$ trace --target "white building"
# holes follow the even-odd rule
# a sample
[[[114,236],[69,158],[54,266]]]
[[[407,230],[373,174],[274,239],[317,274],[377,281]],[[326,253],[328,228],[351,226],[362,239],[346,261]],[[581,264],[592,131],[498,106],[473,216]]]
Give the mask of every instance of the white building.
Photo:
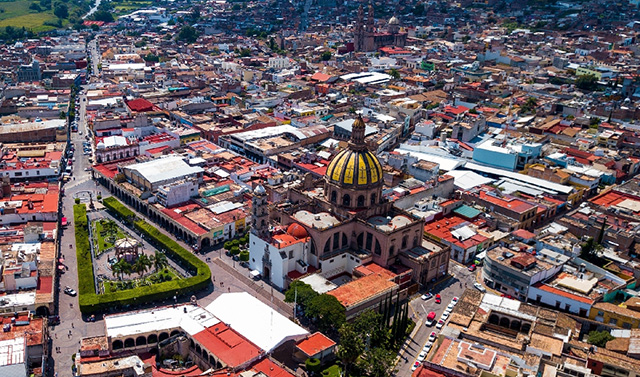
[[[121,169],[128,180],[132,183],[139,187],[147,190],[154,191],[160,187],[178,180],[192,177],[200,180],[204,171],[201,167],[195,166],[190,166],[181,156],[175,155],[169,155],[150,161],[126,166]]]
[[[269,58],[268,65],[269,68],[277,69],[281,69],[290,67],[292,65],[291,60],[290,58],[284,57],[271,57],[273,58]]]
[[[156,196],[159,203],[165,207],[172,207],[178,204],[185,203],[192,197],[198,196],[198,182],[194,179],[187,179],[170,183],[166,185],[159,187]]]
[[[16,338],[0,341],[0,376],[7,377],[28,377],[27,358],[26,337],[17,337]]]

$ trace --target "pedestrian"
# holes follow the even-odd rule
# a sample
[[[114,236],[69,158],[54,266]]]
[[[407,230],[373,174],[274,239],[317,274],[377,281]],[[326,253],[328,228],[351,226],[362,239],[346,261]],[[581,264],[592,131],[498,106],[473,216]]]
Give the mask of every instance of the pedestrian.
[[[59,338],[57,337],[57,333],[53,334],[55,335],[55,339]]]
[[[74,323],[72,321],[71,325],[73,329],[74,327]]]
[[[220,286],[223,287],[224,285],[224,284],[221,280]]]
[[[230,292],[230,287],[228,287],[228,292]]]

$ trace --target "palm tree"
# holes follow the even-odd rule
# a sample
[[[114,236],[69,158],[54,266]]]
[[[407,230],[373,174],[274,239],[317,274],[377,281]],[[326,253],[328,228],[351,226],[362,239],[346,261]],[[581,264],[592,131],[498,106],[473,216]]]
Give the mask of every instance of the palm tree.
[[[155,256],[152,256],[151,260],[156,271],[157,272],[158,272],[168,265],[168,260],[165,254],[156,251],[154,255]]]
[[[145,263],[144,259],[145,255],[141,255],[132,266],[133,271],[134,271],[139,274],[140,278],[144,274],[147,268],[147,266]]]
[[[117,235],[118,227],[115,221],[111,220],[107,220],[104,224],[103,222],[103,228],[106,233],[115,240],[115,239]]]
[[[123,273],[129,275],[133,272],[132,266],[130,263],[123,259],[122,259],[118,262],[121,262],[121,266],[122,270]]]
[[[123,272],[122,267],[122,263],[121,265],[122,260],[118,260],[118,261],[111,265],[112,272],[116,278],[120,277]]]

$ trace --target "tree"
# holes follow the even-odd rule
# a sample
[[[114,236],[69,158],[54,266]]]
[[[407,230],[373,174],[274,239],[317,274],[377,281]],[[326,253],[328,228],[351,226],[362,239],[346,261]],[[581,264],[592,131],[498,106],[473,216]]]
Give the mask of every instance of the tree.
[[[63,19],[67,18],[69,14],[68,12],[68,8],[66,4],[58,3],[55,7],[53,12],[55,16],[61,19]]]
[[[239,57],[250,57],[252,54],[251,50],[248,48],[242,48],[239,52]]]
[[[41,12],[42,10],[41,6],[38,4],[34,2],[29,7],[30,10],[33,10],[37,12]]]
[[[151,260],[153,264],[155,271],[158,272],[168,265],[168,260],[165,254],[156,251],[154,255],[152,256]]]
[[[231,241],[226,241],[223,245],[224,249],[229,250],[230,250],[233,245]]]
[[[331,59],[332,55],[331,51],[326,51],[321,54],[321,60],[323,61],[327,61]]]
[[[604,348],[608,342],[615,339],[608,331],[591,331],[588,335],[588,343],[596,346]]]
[[[321,294],[310,300],[306,307],[306,313],[307,317],[316,319],[319,327],[323,332],[334,328],[339,328],[346,320],[345,313],[345,309],[334,296],[326,294]]]
[[[92,19],[96,21],[110,22],[114,22],[115,20],[112,13],[106,10],[99,10],[92,14]]]
[[[372,377],[385,377],[393,375],[395,373],[394,369],[395,365],[396,352],[380,347],[376,347],[369,350],[360,358],[359,365],[362,370],[365,371],[367,376]]]
[[[592,91],[596,89],[597,85],[597,77],[593,75],[589,74],[590,75],[581,75],[576,79],[575,84],[579,89]]]
[[[145,55],[143,59],[148,62],[159,62],[160,58],[156,55],[152,53],[149,53]]]
[[[534,97],[529,97],[521,107],[521,110],[523,113],[534,112],[536,107],[537,107],[537,99]]]
[[[132,267],[133,271],[134,271],[139,274],[141,278],[147,270],[148,270],[152,263],[150,259],[147,255],[143,254],[138,257],[138,258],[135,262]]]
[[[400,79],[401,76],[399,72],[396,68],[392,68],[389,72],[389,75],[394,79]]]
[[[345,376],[348,376],[348,372],[350,367],[358,358],[365,349],[365,344],[360,333],[355,330],[353,324],[346,323],[341,326],[339,331],[340,337],[340,343],[336,350],[336,355],[341,361],[344,367]]]
[[[385,347],[389,346],[389,331],[388,326],[383,323],[383,315],[378,312],[371,310],[366,310],[354,319],[353,324],[354,329],[359,333],[369,337],[369,345]]]
[[[240,261],[248,262],[250,256],[249,251],[245,250],[244,250],[240,252],[239,257]]]
[[[230,253],[233,255],[235,255],[239,254],[240,250],[239,251],[239,246],[232,246],[231,250],[230,248]]]
[[[111,220],[106,220],[108,221],[103,222],[102,226],[104,231],[106,232],[108,236],[113,238],[114,239],[115,239],[117,235],[118,227],[115,221]]]
[[[177,40],[184,41],[188,43],[193,43],[198,39],[199,35],[199,34],[196,29],[191,26],[187,25],[186,25],[181,28],[181,29],[179,33],[178,32]]]
[[[598,245],[601,245],[604,237],[606,224],[607,223],[607,219],[605,218],[603,221],[600,231],[598,235],[597,242]]]
[[[285,293],[285,302],[292,302],[296,301],[301,307],[305,308],[310,301],[318,295],[318,293],[314,291],[310,285],[303,282],[299,280],[295,280],[290,284],[288,289]]]

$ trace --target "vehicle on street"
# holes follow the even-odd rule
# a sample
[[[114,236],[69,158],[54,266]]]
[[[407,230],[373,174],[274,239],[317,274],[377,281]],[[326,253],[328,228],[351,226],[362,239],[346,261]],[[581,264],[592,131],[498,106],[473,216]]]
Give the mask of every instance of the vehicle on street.
[[[65,286],[64,291],[64,293],[70,296],[76,296],[77,294],[77,292],[75,290],[68,286]]]
[[[437,330],[438,329],[440,329],[444,326],[445,322],[444,320],[440,319],[436,325]]]
[[[434,295],[430,292],[427,293],[421,296],[421,299],[426,301],[427,300],[431,299],[433,296]]]
[[[425,323],[426,326],[432,326],[434,322],[436,315],[436,313],[432,311],[427,316],[427,320]]]
[[[446,308],[449,312],[452,311],[455,306],[455,304],[453,303],[449,303],[451,304],[448,304],[447,308]]]
[[[427,352],[423,352],[425,351],[421,352],[417,358],[417,361],[421,362],[424,361],[425,358],[427,354]]]
[[[458,303],[459,298],[457,297],[453,297],[451,301],[451,303],[455,304],[454,305]]]
[[[475,264],[471,264],[473,265],[469,266],[468,270],[472,272],[476,270],[476,268],[477,268]]]
[[[486,292],[486,289],[479,283],[477,282],[472,285],[481,292]]]
[[[430,342],[434,342],[437,336],[436,332],[434,331],[433,333],[432,331],[428,339]]]
[[[441,296],[438,294],[436,294],[435,298],[435,302],[438,304],[442,303],[441,302]]]
[[[450,312],[445,311],[441,316],[441,320],[445,320],[449,317],[450,313]]]
[[[425,343],[425,344],[423,348],[423,351],[427,352],[427,354],[433,345],[433,342],[429,342]]]
[[[416,361],[412,367],[411,370],[414,371],[419,367],[421,363],[417,361]]]

